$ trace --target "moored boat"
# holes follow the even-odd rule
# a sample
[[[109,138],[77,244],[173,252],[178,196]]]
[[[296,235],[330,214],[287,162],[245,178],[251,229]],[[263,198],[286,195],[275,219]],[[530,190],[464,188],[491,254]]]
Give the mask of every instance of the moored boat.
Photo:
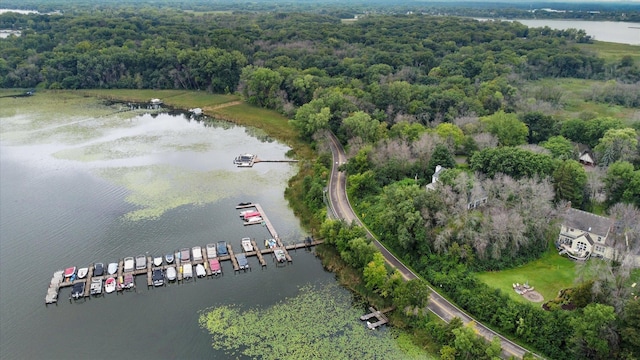
[[[172,264],[174,261],[174,254],[170,253],[169,253],[165,255],[165,262],[168,264]]]
[[[218,256],[223,256],[228,255],[228,251],[227,249],[226,242],[224,241],[219,241],[217,244],[217,250]]]
[[[166,277],[168,281],[175,281],[177,277],[177,275],[176,268],[173,266],[171,266],[166,269]]]
[[[85,282],[79,282],[75,284],[74,284],[72,288],[72,291],[71,296],[75,299],[79,299],[80,297],[84,297],[85,286]]]
[[[220,275],[222,272],[220,264],[218,259],[216,258],[212,258],[210,259],[209,260],[209,264],[212,275]]]
[[[245,210],[240,212],[240,217],[245,219],[249,217],[255,216],[259,216],[260,214],[257,210],[253,209],[249,209],[251,210]]]
[[[104,288],[105,292],[107,293],[111,293],[115,291],[116,289],[116,280],[114,277],[110,277],[105,281]]]
[[[162,256],[157,256],[153,258],[153,265],[157,267],[161,266],[163,261],[163,260]]]
[[[256,217],[251,217],[246,219],[244,223],[244,225],[249,225],[262,223],[263,219],[261,216],[254,216]]]
[[[100,278],[93,278],[92,280],[91,278],[90,293],[92,295],[98,295],[102,293],[102,279]]]
[[[271,238],[273,239],[265,239],[265,247],[268,248],[273,248],[277,247],[277,243],[275,239]]]
[[[253,217],[261,216],[260,212],[256,211],[252,211],[254,212],[250,212],[243,215],[242,217],[246,220]]]
[[[201,264],[197,264],[195,269],[196,271],[196,276],[200,278],[205,277],[206,275],[206,271],[203,265]]]
[[[188,248],[182,248],[180,251],[180,261],[183,262],[189,262],[190,260],[190,249]]]
[[[147,259],[145,255],[137,255],[135,259],[135,266],[136,270],[139,270],[144,269],[147,267],[146,263]]]
[[[67,278],[71,278],[73,275],[75,278],[76,271],[76,267],[74,266],[75,267],[70,267],[65,269],[64,273],[64,277]]]
[[[206,251],[208,259],[209,259],[213,258],[217,256],[216,245],[212,243],[206,245]]]
[[[253,251],[253,247],[251,243],[251,239],[247,237],[246,238],[242,238],[241,243],[242,247],[245,252],[249,252]]]
[[[79,269],[78,268],[77,277],[78,279],[82,279],[86,277],[88,273],[89,269],[90,268],[84,267]]]
[[[116,274],[118,270],[118,263],[112,262],[113,263],[109,263],[107,267],[107,273],[110,275]]]
[[[164,285],[164,275],[162,270],[160,269],[154,269],[152,273],[152,278],[153,286],[155,287]]]
[[[94,265],[94,269],[93,276],[103,276],[104,274],[104,264],[102,263],[95,263]]]
[[[194,261],[202,261],[203,257],[202,256],[202,251],[200,246],[194,246],[192,249],[193,262]]]
[[[185,279],[185,280],[193,277],[193,269],[191,264],[189,263],[182,265],[182,269],[183,279]]]
[[[281,249],[275,249],[274,252],[273,252],[277,262],[282,263],[284,263],[286,260],[285,252]]]
[[[252,203],[250,202],[242,202],[237,205],[239,206],[245,206],[252,205]]]
[[[129,289],[134,287],[135,285],[134,278],[132,274],[128,274],[124,276],[123,289]]]
[[[239,266],[239,269],[244,270],[245,270],[249,269],[249,265],[245,254],[241,253],[235,255],[237,261]]]
[[[134,270],[135,266],[135,262],[134,257],[125,257],[124,260],[124,264],[123,268],[124,272],[131,272]]]

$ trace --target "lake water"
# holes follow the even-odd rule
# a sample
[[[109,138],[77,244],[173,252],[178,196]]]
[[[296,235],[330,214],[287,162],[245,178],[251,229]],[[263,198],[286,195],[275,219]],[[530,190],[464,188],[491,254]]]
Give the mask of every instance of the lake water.
[[[626,22],[592,21],[568,20],[531,20],[526,19],[522,20],[506,20],[509,21],[517,21],[529,27],[543,27],[547,26],[554,29],[559,29],[563,30],[572,28],[585,30],[585,32],[596,40],[600,41],[625,44],[640,45],[640,23]],[[477,19],[480,20],[488,20],[486,19]]]
[[[283,163],[261,163],[249,169],[235,167],[231,160],[240,153],[254,152],[264,159],[284,159],[288,147],[264,138],[259,132],[221,122],[208,127],[179,113],[154,115],[124,111],[121,105],[95,105],[83,99],[69,98],[43,103],[36,97],[0,99],[0,330],[0,359],[105,359],[119,357],[142,359],[183,359],[228,358],[224,351],[211,349],[211,336],[197,326],[199,313],[208,307],[233,304],[245,308],[268,307],[297,294],[299,287],[311,284],[336,284],[334,274],[325,271],[313,253],[303,250],[292,252],[293,264],[276,268],[269,258],[267,269],[261,269],[255,257],[249,258],[252,272],[234,274],[229,262],[223,262],[224,276],[147,289],[145,276],[136,277],[137,291],[69,303],[70,288],[61,291],[58,305],[45,306],[44,297],[53,272],[69,266],[84,267],[93,262],[107,263],[138,254],[160,255],[177,249],[226,240],[239,252],[241,237],[253,237],[259,244],[270,235],[262,225],[243,227],[234,205],[247,201],[260,202],[283,241],[300,241],[306,236],[283,196],[287,181],[296,171],[295,165]]]

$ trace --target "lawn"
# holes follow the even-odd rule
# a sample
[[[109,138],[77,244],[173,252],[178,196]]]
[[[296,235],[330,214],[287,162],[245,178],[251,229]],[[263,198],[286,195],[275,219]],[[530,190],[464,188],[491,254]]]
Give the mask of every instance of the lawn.
[[[522,296],[517,294],[512,288],[512,284],[517,283],[523,284],[528,281],[529,285],[534,287],[544,298],[545,302],[556,297],[560,289],[565,288],[572,287],[574,279],[576,275],[576,263],[571,260],[560,256],[555,251],[549,250],[542,258],[517,268],[502,271],[486,272],[477,274],[478,278],[490,286],[496,288],[500,289],[516,300],[523,302],[530,302]]]

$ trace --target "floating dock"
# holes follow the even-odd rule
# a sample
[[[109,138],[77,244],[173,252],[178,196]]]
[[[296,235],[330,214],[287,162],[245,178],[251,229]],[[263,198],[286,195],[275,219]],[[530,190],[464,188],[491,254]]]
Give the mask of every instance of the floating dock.
[[[145,276],[148,288],[153,286],[152,273],[154,269],[161,269],[164,271],[170,267],[176,267],[176,282],[183,282],[183,275],[180,267],[185,264],[190,264],[195,267],[199,262],[204,265],[207,276],[212,276],[207,254],[203,250],[201,260],[181,261],[177,255],[172,264],[163,263],[163,265],[158,267],[153,266],[152,257],[147,256],[147,263],[145,268],[141,269],[135,269],[129,272],[124,272],[124,259],[119,259],[117,273],[112,275],[105,275],[98,277],[93,277],[94,263],[89,266],[89,272],[85,278],[72,281],[64,278],[64,270],[55,271],[51,279],[45,298],[45,304],[57,304],[60,289],[67,287],[71,287],[78,283],[85,283],[84,293],[79,298],[90,297],[90,288],[92,279],[99,279],[103,281],[109,277],[113,276],[118,278],[130,275],[134,276],[134,289],[135,287],[135,277],[139,275]],[[302,242],[292,243],[285,245],[278,236],[278,234],[266,215],[263,209],[259,204],[247,203],[248,204],[238,205],[235,209],[240,209],[254,207],[259,211],[263,218],[263,222],[270,234],[277,244],[276,248],[284,251],[287,262],[292,264],[292,259],[287,250],[293,250],[315,246],[324,242],[323,240],[314,240],[307,238]],[[246,257],[256,256],[261,266],[266,267],[267,263],[264,257],[265,254],[272,254],[275,248],[270,248],[260,249],[254,239],[252,239],[253,251],[245,252]],[[240,267],[237,260],[231,245],[227,243],[228,255],[221,256],[217,257],[219,262],[230,261],[235,271],[239,271]],[[124,289],[118,288],[118,293]]]
[[[297,163],[299,160],[287,159],[275,160],[259,159],[257,155],[248,153],[244,154],[241,154],[234,159],[234,163],[238,167],[253,167],[254,164],[261,162],[284,163]]]

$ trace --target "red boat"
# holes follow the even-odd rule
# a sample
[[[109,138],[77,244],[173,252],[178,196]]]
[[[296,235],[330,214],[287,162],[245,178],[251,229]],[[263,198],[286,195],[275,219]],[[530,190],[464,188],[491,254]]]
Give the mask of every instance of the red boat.
[[[218,275],[222,273],[220,264],[217,258],[213,258],[215,259],[209,259],[209,263],[212,275]]]
[[[252,211],[244,214],[243,215],[244,220],[248,220],[246,219],[253,217],[260,216],[260,212],[256,211]]]
[[[75,275],[76,271],[76,267],[74,266],[75,267],[70,267],[66,269],[65,269],[64,273],[64,277],[66,278],[70,278]]]

